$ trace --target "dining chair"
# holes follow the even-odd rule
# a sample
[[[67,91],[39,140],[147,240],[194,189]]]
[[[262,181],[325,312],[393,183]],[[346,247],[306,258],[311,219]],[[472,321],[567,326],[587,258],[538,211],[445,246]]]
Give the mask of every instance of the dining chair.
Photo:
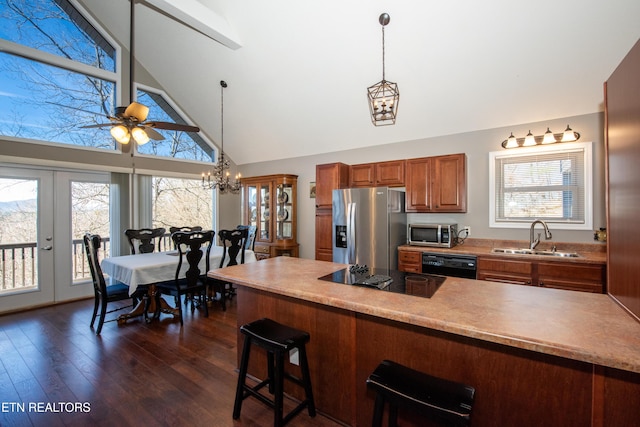
[[[240,263],[244,265],[245,259],[245,253],[249,230],[246,228],[239,228],[232,230],[220,230],[218,234],[223,250],[219,268],[226,266],[238,265],[237,259],[240,254]],[[212,280],[214,294],[220,293],[220,300],[223,310],[226,311],[226,299],[231,299],[235,294],[235,289],[231,283],[215,279]]]
[[[170,234],[172,234],[179,231],[186,232],[198,231],[202,231],[202,227],[200,226],[187,226],[177,227],[173,226],[169,228]],[[175,243],[174,245],[174,249],[178,249],[175,247]]]
[[[189,226],[175,227],[173,226],[169,228],[170,234],[172,234],[178,231],[187,232],[198,231],[202,231],[202,227],[200,226]]]
[[[141,229],[127,229],[124,233],[126,236],[130,245],[132,254],[145,253],[151,253],[155,251],[156,247],[156,239],[158,239],[158,247],[159,245],[159,240],[165,235],[166,229],[164,228],[156,228],[152,229],[148,228],[143,228]]]
[[[101,237],[96,234],[86,233],[83,238],[84,245],[93,282],[95,299],[93,312],[90,327],[93,328],[99,309],[100,311],[98,324],[95,333],[99,335],[105,322],[105,318],[106,314],[133,307],[137,300],[129,295],[129,286],[123,283],[111,278],[106,279],[102,272],[98,258],[98,249],[101,245]],[[107,311],[108,304],[113,302],[126,300],[131,298],[131,305],[121,306]]]
[[[255,245],[255,240],[257,227],[256,226],[244,225],[239,225],[235,228],[240,229],[246,229],[248,230],[248,234],[247,239],[245,245],[245,249],[249,250],[254,251]]]
[[[183,324],[182,295],[190,296],[192,311],[195,311],[195,296],[199,295],[199,306],[204,307],[205,317],[208,317],[208,310],[206,296],[208,281],[206,274],[210,269],[210,253],[215,234],[213,230],[203,231],[183,232],[179,231],[172,234],[172,239],[179,253],[179,258],[174,280],[156,284],[156,296],[157,302],[156,307],[160,307],[159,300],[163,294],[174,296],[180,319],[181,327]],[[186,258],[188,268],[184,276],[179,275]],[[204,255],[205,259],[205,271],[200,270],[199,264]],[[189,301],[185,299],[185,304]]]

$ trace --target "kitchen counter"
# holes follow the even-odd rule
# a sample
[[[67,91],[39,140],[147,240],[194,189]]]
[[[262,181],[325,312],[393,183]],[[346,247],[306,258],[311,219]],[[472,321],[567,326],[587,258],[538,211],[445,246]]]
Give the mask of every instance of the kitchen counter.
[[[309,332],[311,337],[308,349],[316,406],[321,411],[348,425],[370,425],[374,396],[366,387],[365,380],[382,359],[391,359],[415,369],[474,386],[477,392],[472,418],[474,426],[511,425],[632,425],[640,416],[640,405],[628,403],[640,396],[640,324],[607,295],[586,293],[448,277],[431,298],[391,293],[383,290],[326,282],[317,278],[345,268],[344,264],[286,257],[278,257],[258,262],[209,271],[208,276],[237,284],[238,326],[264,316]],[[258,378],[264,378],[264,356],[257,352],[248,372]],[[421,425],[420,421],[402,418],[402,425]],[[300,398],[298,389],[289,387],[286,392]],[[238,332],[238,349],[242,343],[242,335]]]
[[[573,262],[599,264],[606,264],[606,244],[577,243],[542,241],[535,250],[550,250],[553,245],[557,245],[557,250],[563,252],[574,252],[578,253],[579,257],[560,257],[544,255],[536,255],[493,253],[492,248],[529,248],[529,242],[527,241],[480,239],[475,239],[467,238],[463,244],[448,248],[402,245],[397,248],[408,251],[453,254],[463,254],[483,256],[508,257],[512,259],[531,259],[555,262]]]
[[[303,300],[468,337],[595,364],[640,373],[640,324],[607,295],[512,285],[486,281],[448,277],[433,297],[426,299],[413,296],[387,293],[381,299],[381,291],[326,282],[316,278],[347,267],[343,264],[286,257],[279,257],[259,262],[210,271],[209,276],[245,286]]]

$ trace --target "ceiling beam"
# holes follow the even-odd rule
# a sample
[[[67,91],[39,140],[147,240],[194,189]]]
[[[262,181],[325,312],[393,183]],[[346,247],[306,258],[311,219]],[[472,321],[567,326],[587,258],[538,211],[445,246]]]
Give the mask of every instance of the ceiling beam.
[[[205,6],[196,0],[144,0],[144,2],[210,38],[234,50],[239,49],[242,45],[237,35],[225,18]]]

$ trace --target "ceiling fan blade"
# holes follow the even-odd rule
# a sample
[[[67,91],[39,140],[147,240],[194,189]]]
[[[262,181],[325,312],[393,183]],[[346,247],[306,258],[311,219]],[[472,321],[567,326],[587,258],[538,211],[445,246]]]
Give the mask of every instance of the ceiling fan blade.
[[[165,122],[149,122],[144,125],[150,127],[159,129],[170,130],[190,132],[199,132],[200,128],[196,126],[185,125],[181,124]]]
[[[84,126],[80,126],[80,128],[98,128],[103,127],[112,126],[115,124],[113,123],[104,123],[100,124],[96,124]]]
[[[149,138],[156,140],[161,140],[165,139],[163,135],[162,135],[151,127],[145,127],[144,129]]]
[[[132,102],[129,106],[127,106],[124,112],[123,117],[128,118],[135,118],[138,122],[142,122],[146,120],[147,116],[148,116],[149,108],[142,104],[136,102]]]

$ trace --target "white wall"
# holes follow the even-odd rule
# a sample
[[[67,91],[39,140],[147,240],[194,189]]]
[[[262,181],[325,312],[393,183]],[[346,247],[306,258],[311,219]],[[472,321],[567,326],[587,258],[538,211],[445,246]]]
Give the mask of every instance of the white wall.
[[[473,238],[520,240],[529,240],[528,229],[505,229],[489,228],[489,171],[488,152],[503,150],[500,144],[512,131],[516,137],[523,137],[530,129],[534,135],[542,135],[549,126],[556,133],[564,130],[568,124],[581,135],[580,142],[594,142],[593,162],[594,180],[594,229],[605,226],[605,178],[604,163],[605,159],[603,117],[602,112],[579,116],[493,129],[397,143],[363,149],[350,150],[319,155],[242,165],[238,170],[246,177],[279,173],[298,174],[298,240],[300,244],[300,256],[304,258],[315,258],[315,199],[309,198],[309,184],[315,181],[315,165],[320,164],[338,162],[353,164],[465,152],[467,156],[468,208],[466,214],[409,214],[408,222],[425,222],[431,220],[453,219],[462,225],[471,226]],[[554,242],[593,242],[593,231],[555,230],[551,227]],[[236,223],[236,218],[226,218],[227,212],[221,211],[221,222]],[[240,215],[234,209],[232,215]],[[241,204],[239,196],[236,203]]]

